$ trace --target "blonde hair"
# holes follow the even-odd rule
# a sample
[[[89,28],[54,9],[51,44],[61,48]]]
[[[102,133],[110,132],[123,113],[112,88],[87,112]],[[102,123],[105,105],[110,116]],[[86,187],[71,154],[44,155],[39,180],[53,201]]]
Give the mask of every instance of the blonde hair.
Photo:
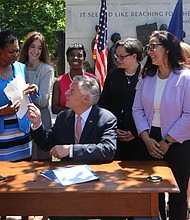
[[[188,58],[190,58],[190,45],[184,42],[180,42],[180,45],[182,49],[185,53]]]

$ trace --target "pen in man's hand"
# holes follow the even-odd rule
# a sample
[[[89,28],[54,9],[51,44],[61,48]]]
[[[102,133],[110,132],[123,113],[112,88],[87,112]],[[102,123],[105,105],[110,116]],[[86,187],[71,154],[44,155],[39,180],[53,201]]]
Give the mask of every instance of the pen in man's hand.
[[[36,173],[35,172],[33,181],[36,182],[37,180],[38,174]]]

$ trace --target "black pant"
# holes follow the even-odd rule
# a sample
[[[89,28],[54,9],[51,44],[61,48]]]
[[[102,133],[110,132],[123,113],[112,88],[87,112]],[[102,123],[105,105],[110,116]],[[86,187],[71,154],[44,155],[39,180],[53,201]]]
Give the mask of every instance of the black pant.
[[[173,173],[177,183],[180,190],[180,193],[170,193],[169,196],[169,220],[186,220],[187,218],[187,194],[188,182],[190,174],[190,140],[186,141],[185,140],[182,144],[178,143],[174,143],[174,144],[170,146],[168,152],[164,155],[164,159],[169,165]],[[150,137],[158,141],[162,140],[160,128],[151,127],[153,128],[151,128]],[[166,218],[164,207],[165,201],[162,200],[164,199],[163,195],[159,195],[160,200],[159,203],[162,220],[165,220]]]
[[[127,160],[134,161],[143,160],[147,160],[150,156],[147,150],[146,146],[142,140],[142,139],[138,137],[138,139],[136,136],[136,138],[128,142],[124,142],[117,140],[117,147],[116,154],[114,158],[114,160]]]

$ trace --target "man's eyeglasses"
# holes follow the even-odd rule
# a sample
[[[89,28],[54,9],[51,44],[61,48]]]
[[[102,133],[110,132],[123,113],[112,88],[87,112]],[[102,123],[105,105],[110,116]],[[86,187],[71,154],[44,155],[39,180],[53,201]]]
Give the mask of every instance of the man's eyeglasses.
[[[133,54],[128,54],[124,56],[123,55],[119,55],[115,54],[114,55],[115,58],[120,60],[124,60],[124,58],[125,58],[132,55]]]
[[[157,46],[162,45],[164,44],[161,43],[156,43],[152,44],[149,44],[145,46],[145,51],[147,52],[152,51],[150,52],[154,51]]]

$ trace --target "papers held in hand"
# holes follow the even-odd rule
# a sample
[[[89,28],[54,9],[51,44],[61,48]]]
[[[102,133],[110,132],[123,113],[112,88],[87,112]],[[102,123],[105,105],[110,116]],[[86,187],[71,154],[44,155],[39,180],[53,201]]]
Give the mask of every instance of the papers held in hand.
[[[88,165],[78,165],[76,166],[66,166],[61,168],[57,168],[52,170],[48,170],[41,172],[41,175],[47,178],[56,182],[57,183],[62,185],[63,186],[67,186],[73,184],[86,182],[94,180],[99,179],[99,178],[94,172]]]

